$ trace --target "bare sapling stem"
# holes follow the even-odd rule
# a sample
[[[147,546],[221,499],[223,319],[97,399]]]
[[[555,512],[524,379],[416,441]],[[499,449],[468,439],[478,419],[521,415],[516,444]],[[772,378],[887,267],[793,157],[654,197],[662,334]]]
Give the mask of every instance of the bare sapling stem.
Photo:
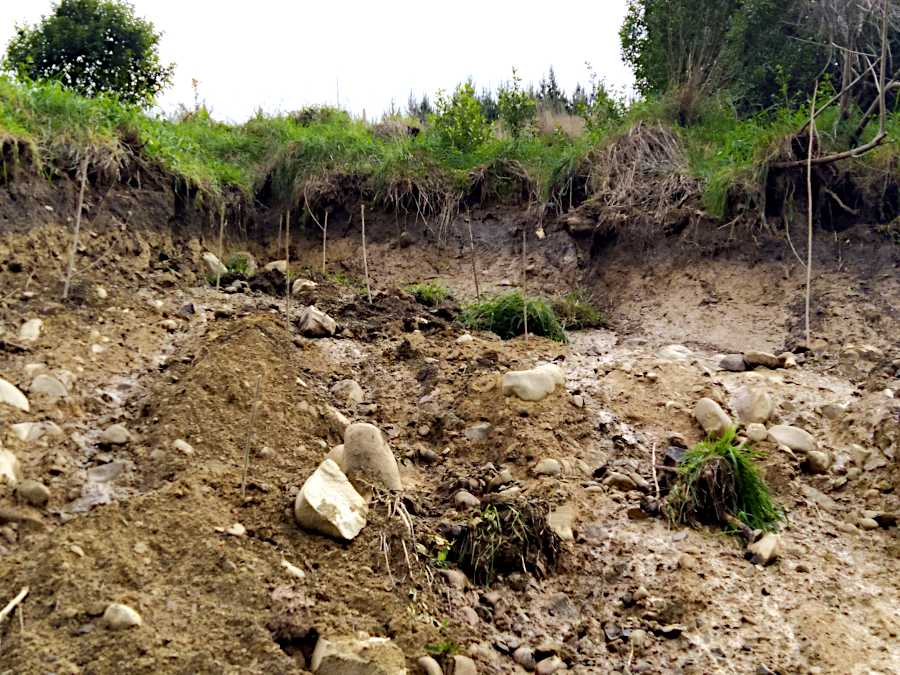
[[[218,291],[220,287],[221,271],[222,265],[224,265],[224,240],[225,218],[225,209],[224,202],[220,208],[220,221],[219,228],[218,249],[220,264],[217,270],[216,288]]]
[[[83,158],[80,168],[80,185],[76,211],[74,233],[68,259],[67,269],[62,297],[64,300],[68,298],[72,277],[74,272],[75,262],[79,241],[80,229],[87,175],[88,159]]]
[[[522,258],[521,281],[523,304],[523,320],[524,336],[526,343],[528,340],[528,324],[527,301],[527,282],[526,259],[526,248],[527,228],[523,225],[522,240]]]
[[[326,255],[327,251],[327,238],[328,216],[328,212],[326,211],[324,219],[324,224],[322,228],[323,235],[322,250],[322,274],[324,278],[326,271],[326,263],[327,259]]]
[[[371,305],[372,299],[367,260],[367,253],[365,229],[365,207],[363,203],[361,206],[361,218],[362,240],[362,253],[363,257],[364,271],[368,301]]]
[[[476,300],[480,300],[480,292],[477,266],[478,268],[477,255],[474,243],[473,233],[471,224],[471,220],[469,216],[466,216],[466,221],[468,228],[468,232],[470,241],[471,257],[473,275],[476,294]]]
[[[242,503],[245,499],[246,493],[246,488],[249,471],[251,448],[255,439],[255,427],[257,412],[260,401],[262,375],[260,373],[257,378],[254,400],[252,404],[249,423],[247,440],[245,445],[241,489],[241,497]]]
[[[816,101],[818,89],[818,82],[816,82],[811,102],[809,133],[809,142],[807,162],[807,182],[808,216],[806,279],[805,310],[805,332],[807,349],[811,344],[810,317],[811,292],[813,233],[813,208],[812,169],[812,160],[817,131],[816,128],[815,115]]]
[[[282,237],[283,219],[283,215],[280,214],[279,216],[277,236],[276,245],[276,251],[280,251],[282,246]]]
[[[29,587],[26,586],[22,588],[18,595],[9,602],[0,612],[0,626],[8,617],[24,599],[29,594]]]
[[[285,215],[285,268],[286,300],[285,304],[286,312],[286,318],[288,330],[290,331],[290,325],[291,289],[290,260],[290,246],[291,242],[290,227],[290,208]]]

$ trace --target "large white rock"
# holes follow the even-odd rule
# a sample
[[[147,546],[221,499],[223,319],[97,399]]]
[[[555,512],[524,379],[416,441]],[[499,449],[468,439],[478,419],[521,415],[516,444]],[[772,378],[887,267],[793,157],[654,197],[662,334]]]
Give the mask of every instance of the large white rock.
[[[315,288],[319,285],[313,281],[308,279],[298,278],[293,282],[292,287],[292,294],[298,294],[308,290],[310,290]]]
[[[730,418],[714,400],[707,398],[702,398],[695,404],[694,413],[695,418],[707,434],[718,436],[725,432],[728,428],[732,426],[732,422]]]
[[[319,675],[407,675],[404,652],[388,638],[380,637],[370,637],[366,638],[350,637],[327,638],[320,637],[312,654],[310,664],[311,671]]]
[[[118,603],[113,603],[108,605],[103,615],[102,620],[103,624],[109,629],[115,631],[128,629],[142,625],[142,619],[139,613],[132,608],[126,605]]]
[[[43,325],[43,320],[36,318],[35,319],[31,319],[23,323],[19,331],[19,339],[24,342],[33,342],[39,339]]]
[[[351,540],[356,537],[366,524],[367,507],[365,502],[336,463],[326,458],[311,476],[305,482],[295,500],[294,513],[296,521],[301,527],[337,538]]]
[[[315,306],[310,306],[303,311],[298,322],[298,328],[302,334],[308,337],[324,337],[333,336],[337,329],[336,322],[331,317],[317,309]]]
[[[29,402],[25,395],[15,386],[4,379],[0,378],[0,404],[5,404],[23,411],[28,412],[30,408]]]
[[[782,542],[780,536],[774,533],[768,533],[756,542],[748,545],[747,550],[752,556],[753,564],[768,565],[778,559],[782,554]]]
[[[33,380],[29,389],[32,394],[43,395],[53,399],[64,398],[68,395],[68,390],[64,384],[58,378],[51,375],[43,374],[39,374]]]
[[[803,452],[810,452],[816,450],[817,446],[815,439],[809,433],[802,429],[796,427],[785,425],[775,425],[768,429],[769,435],[769,439],[776,444],[786,446],[792,450]]]
[[[504,396],[513,395],[525,401],[540,401],[554,391],[557,386],[565,385],[565,375],[561,368],[554,364],[545,364],[532,369],[520,371],[512,371],[505,374],[501,381],[501,391]]]
[[[391,490],[401,490],[402,486],[398,465],[391,449],[378,428],[368,423],[356,423],[348,426],[344,436],[343,466],[349,480],[359,487],[371,484]]]
[[[0,482],[4,482],[12,486],[16,486],[21,477],[21,470],[19,462],[17,458],[12,452],[5,450],[0,450]]]
[[[269,263],[265,265],[263,269],[267,272],[275,270],[283,274],[287,273],[287,260],[276,260]]]
[[[209,274],[214,277],[227,274],[228,270],[226,266],[220,261],[216,255],[210,252],[207,252],[203,254],[202,258],[207,267]]]

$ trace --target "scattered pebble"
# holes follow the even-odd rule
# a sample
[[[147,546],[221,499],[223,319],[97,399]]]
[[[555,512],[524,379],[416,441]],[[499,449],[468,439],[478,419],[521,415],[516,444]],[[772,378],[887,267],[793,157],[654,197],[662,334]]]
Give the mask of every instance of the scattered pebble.
[[[113,424],[105,429],[100,436],[100,443],[106,445],[126,445],[131,439],[131,434],[123,424]]]
[[[102,621],[108,629],[115,631],[141,626],[143,622],[141,616],[137,611],[126,605],[117,603],[113,603],[108,605],[103,615]]]

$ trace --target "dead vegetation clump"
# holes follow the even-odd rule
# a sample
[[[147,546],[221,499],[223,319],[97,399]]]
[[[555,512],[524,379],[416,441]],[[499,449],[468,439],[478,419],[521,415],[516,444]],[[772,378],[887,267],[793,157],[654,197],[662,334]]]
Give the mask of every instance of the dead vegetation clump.
[[[556,201],[566,198],[565,191],[573,192],[575,183],[583,182],[590,197],[563,220],[570,229],[602,231],[608,234],[635,234],[650,238],[660,234],[678,234],[692,223],[698,211],[694,204],[702,196],[701,182],[690,175],[684,149],[675,133],[664,125],[639,122],[623,135],[601,149],[591,152],[585,160],[572,166],[572,174],[557,182]]]
[[[514,159],[498,158],[485,165],[478,167],[469,173],[470,185],[468,191],[467,200],[476,203],[483,204],[493,201],[510,199],[516,203],[529,204],[537,200],[539,195],[537,184],[522,163]]]
[[[555,571],[561,549],[561,539],[547,524],[548,509],[545,504],[533,502],[501,503],[489,505],[475,518],[464,527],[462,533],[453,542],[451,555],[476,584],[489,585],[497,575],[515,572],[527,572],[543,578]]]

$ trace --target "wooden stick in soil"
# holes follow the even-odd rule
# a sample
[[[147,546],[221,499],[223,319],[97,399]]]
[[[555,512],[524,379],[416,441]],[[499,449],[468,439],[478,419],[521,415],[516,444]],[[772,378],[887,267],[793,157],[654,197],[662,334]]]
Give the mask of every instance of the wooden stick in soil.
[[[480,292],[477,268],[477,256],[474,241],[470,217],[466,215],[466,220],[470,242],[472,268],[476,294],[476,300],[480,300]]]
[[[322,274],[324,278],[326,271],[326,254],[327,238],[328,216],[328,211],[325,211],[324,224],[322,228],[323,235],[322,254]]]
[[[807,173],[808,222],[806,277],[805,312],[805,332],[807,349],[811,343],[810,320],[811,280],[813,235],[813,201],[812,178],[812,159],[816,136],[815,110],[818,87],[817,81],[811,101],[811,110],[810,114]]]
[[[245,499],[247,482],[249,470],[251,448],[255,438],[255,425],[257,412],[260,401],[261,383],[262,375],[258,375],[257,380],[254,401],[252,405],[248,431],[248,435],[244,452],[244,459],[241,488],[241,497],[242,503]]]
[[[526,260],[526,242],[527,230],[525,226],[523,226],[522,239],[522,260],[521,281],[523,301],[523,318],[524,338],[527,343],[528,340],[528,325],[527,302],[527,283]]]
[[[218,248],[220,265],[217,270],[216,289],[219,290],[220,286],[221,270],[221,266],[224,265],[224,240],[225,218],[225,208],[223,203],[220,209],[220,220],[219,229]]]
[[[22,588],[18,595],[9,602],[0,612],[0,625],[1,625],[29,593],[29,587],[26,586]]]
[[[365,278],[368,301],[371,305],[372,301],[367,260],[367,254],[365,230],[365,207],[363,203],[361,206],[362,248]]]
[[[69,255],[67,270],[62,297],[65,301],[68,297],[72,278],[74,270],[79,238],[82,213],[87,175],[87,169],[88,161],[86,157],[82,161],[80,169],[80,184],[75,221],[75,226],[72,243]]]
[[[286,299],[285,304],[287,328],[290,333],[290,318],[291,294],[290,257],[290,209],[285,215],[285,257]]]

